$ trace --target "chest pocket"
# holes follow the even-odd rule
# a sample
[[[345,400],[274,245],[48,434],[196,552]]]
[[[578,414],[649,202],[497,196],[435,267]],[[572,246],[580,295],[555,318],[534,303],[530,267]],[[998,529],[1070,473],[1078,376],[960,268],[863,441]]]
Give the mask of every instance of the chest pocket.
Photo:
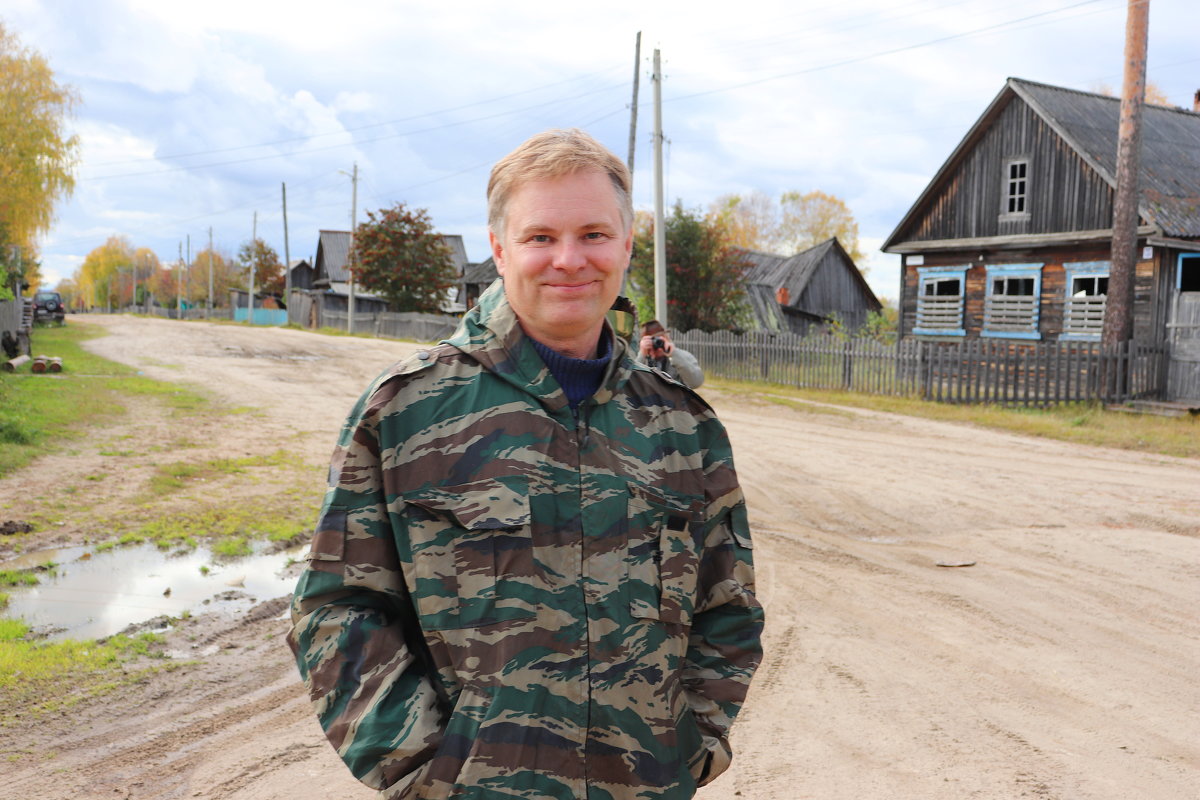
[[[527,486],[481,480],[467,485],[438,487],[405,495],[404,513],[412,559],[409,588],[425,630],[475,627],[535,616],[536,606],[531,597],[533,559]]]
[[[703,523],[703,499],[670,498],[647,488],[631,484],[628,508],[627,569],[631,616],[690,626],[695,604]]]

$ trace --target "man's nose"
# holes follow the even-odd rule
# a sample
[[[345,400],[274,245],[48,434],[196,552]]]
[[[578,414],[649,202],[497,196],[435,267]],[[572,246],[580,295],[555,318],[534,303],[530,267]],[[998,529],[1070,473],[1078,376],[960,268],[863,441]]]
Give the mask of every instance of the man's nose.
[[[563,239],[555,250],[554,268],[566,270],[577,270],[583,268],[587,264],[586,254],[581,243],[567,239]]]

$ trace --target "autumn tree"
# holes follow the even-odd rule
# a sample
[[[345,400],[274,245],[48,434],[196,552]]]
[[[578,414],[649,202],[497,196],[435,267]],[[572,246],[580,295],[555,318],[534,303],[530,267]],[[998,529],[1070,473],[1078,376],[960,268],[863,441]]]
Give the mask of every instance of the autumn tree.
[[[665,221],[665,255],[667,279],[667,325],[682,332],[694,329],[709,331],[741,327],[749,311],[744,288],[744,276],[749,265],[726,240],[723,228],[697,211],[687,210],[678,201]],[[654,227],[652,218],[639,215],[635,229],[630,275],[640,318],[644,321],[654,317]]]
[[[247,275],[244,269],[232,259],[218,250],[205,248],[195,255],[189,268],[188,295],[189,300],[199,305],[207,304],[208,298],[209,277],[211,268],[214,307],[222,307],[228,304],[230,289],[246,289]],[[271,291],[261,287],[258,282],[259,274],[256,273],[256,291]]]
[[[0,238],[0,248],[9,249],[16,244],[30,261],[36,257],[36,237],[47,230],[52,222],[55,203],[69,196],[74,186],[73,169],[77,159],[78,138],[68,133],[64,123],[78,100],[74,90],[56,82],[46,59],[38,53],[26,47],[0,23]],[[7,273],[11,263],[0,264],[0,285],[9,284]],[[23,278],[33,284],[32,275],[26,273]]]
[[[440,234],[434,230],[430,217],[425,209],[411,209],[398,202],[394,207],[367,213],[367,221],[357,227],[351,254],[354,276],[363,288],[386,299],[393,311],[439,313],[458,277],[451,252]]]
[[[282,293],[284,289],[284,267],[276,251],[261,238],[257,238],[244,243],[238,254],[238,261],[242,268],[245,279],[249,278],[249,269],[254,268],[254,289],[256,293]]]
[[[1144,92],[1144,102],[1149,105],[1170,107],[1174,105],[1160,86],[1152,81],[1146,81]],[[1112,86],[1104,83],[1098,83],[1093,88],[1094,92],[1109,97],[1118,97],[1117,93]]]
[[[710,205],[706,219],[722,228],[730,244],[753,250],[789,256],[836,237],[856,264],[864,260],[864,255],[859,248],[857,223],[846,203],[835,196],[817,190],[804,194],[795,191],[784,192],[776,205],[765,193],[756,191],[745,195],[731,194],[720,197]]]
[[[780,225],[782,242],[789,253],[800,252],[835,237],[856,264],[865,259],[858,242],[858,225],[848,206],[838,197],[819,191],[814,191],[804,194],[794,191],[784,192],[780,199],[781,215]]]
[[[177,261],[165,264],[159,264],[158,268],[152,271],[146,281],[146,285],[150,295],[155,303],[162,308],[177,308],[179,301],[181,288],[181,264]]]
[[[122,236],[111,236],[104,244],[95,248],[88,254],[76,273],[75,281],[83,302],[90,306],[120,305],[120,293],[123,275],[132,284],[132,266],[134,262],[134,249],[127,238]]]
[[[717,198],[709,207],[706,218],[709,222],[720,226],[729,245],[765,252],[776,252],[781,244],[778,240],[779,212],[775,202],[766,194],[757,190],[744,195],[727,194]]]

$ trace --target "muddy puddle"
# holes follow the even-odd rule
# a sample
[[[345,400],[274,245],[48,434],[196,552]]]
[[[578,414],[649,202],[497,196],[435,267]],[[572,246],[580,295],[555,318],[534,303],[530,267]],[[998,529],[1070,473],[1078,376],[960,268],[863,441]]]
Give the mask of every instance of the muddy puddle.
[[[36,551],[0,563],[1,569],[26,569],[52,562],[56,565],[51,572],[38,572],[40,582],[37,586],[8,588],[9,604],[0,616],[20,619],[52,639],[90,639],[106,637],[164,615],[172,617],[214,611],[234,613],[246,610],[260,602],[289,594],[295,585],[295,575],[283,574],[290,562],[300,558],[305,548],[273,553],[259,553],[236,560],[217,559],[204,547],[182,552],[162,551],[151,544],[96,552],[92,547],[73,547]]]

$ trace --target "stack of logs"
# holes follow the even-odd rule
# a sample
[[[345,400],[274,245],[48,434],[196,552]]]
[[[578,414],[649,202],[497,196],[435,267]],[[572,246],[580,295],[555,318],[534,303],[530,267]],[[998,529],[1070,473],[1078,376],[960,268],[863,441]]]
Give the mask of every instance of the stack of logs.
[[[14,372],[20,367],[32,360],[31,372],[36,373],[58,373],[63,371],[62,358],[40,355],[32,359],[27,355],[21,355],[3,363],[3,369],[7,372]]]

